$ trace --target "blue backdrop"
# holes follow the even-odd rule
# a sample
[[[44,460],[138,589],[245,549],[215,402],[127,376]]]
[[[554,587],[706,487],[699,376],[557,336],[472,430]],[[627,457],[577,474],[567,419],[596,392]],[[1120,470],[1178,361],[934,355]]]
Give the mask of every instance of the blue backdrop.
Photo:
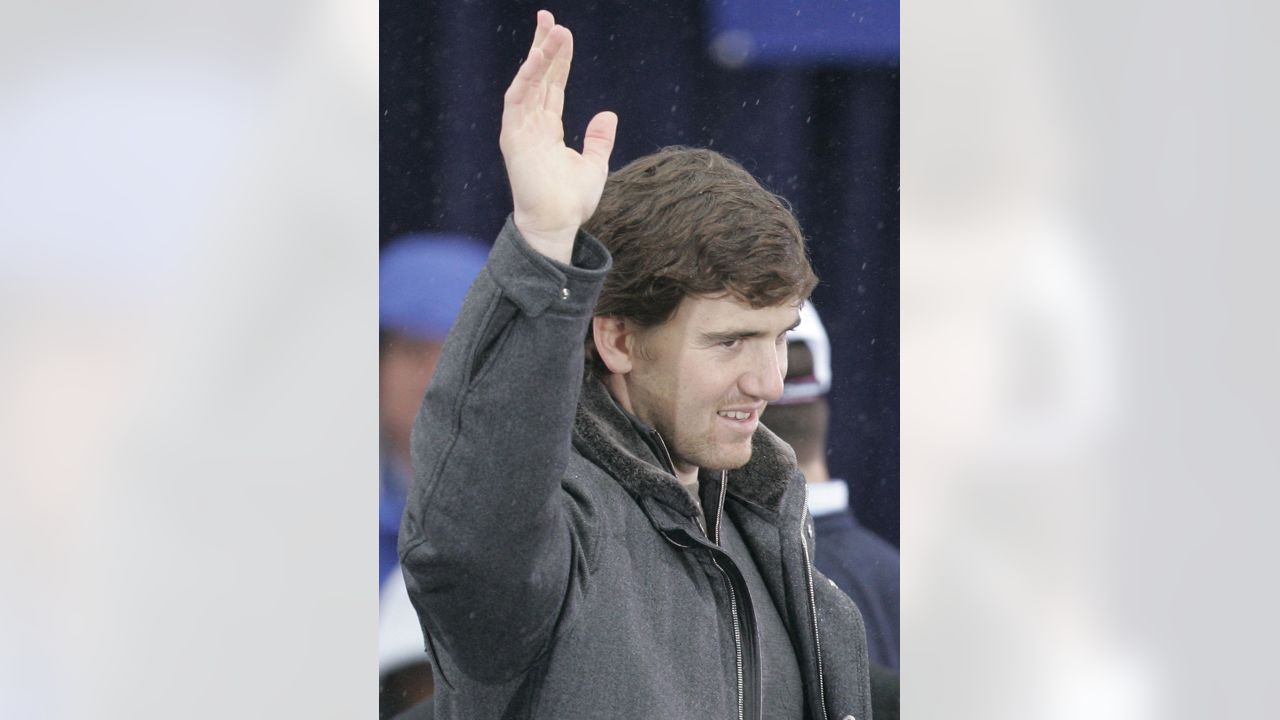
[[[712,147],[740,161],[768,187],[789,200],[807,236],[820,282],[813,297],[834,345],[830,463],[833,474],[849,479],[855,508],[863,524],[898,544],[898,247],[899,225],[897,3],[856,0],[829,3],[669,0],[638,2],[451,2],[384,0],[381,5],[381,242],[405,233],[426,230],[461,232],[490,241],[511,209],[498,142],[502,95],[531,41],[535,10],[545,7],[575,33],[575,57],[565,110],[566,140],[579,148],[586,122],[598,110],[615,110],[620,118],[613,168],[672,143]]]

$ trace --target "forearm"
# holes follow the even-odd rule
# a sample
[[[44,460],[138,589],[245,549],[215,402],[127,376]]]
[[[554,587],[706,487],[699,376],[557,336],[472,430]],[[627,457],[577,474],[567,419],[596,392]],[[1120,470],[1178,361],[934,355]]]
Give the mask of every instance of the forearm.
[[[572,54],[572,35],[546,11],[539,11],[533,45],[504,96],[501,146],[515,209],[469,295],[446,343],[413,431],[414,480],[402,525],[399,549],[410,593],[431,632],[471,674],[496,678],[517,668],[539,652],[559,612],[572,565],[573,548],[559,487],[570,457],[572,429],[583,370],[583,345],[594,305],[610,263],[608,252],[595,240],[576,230],[593,214],[605,183],[617,122],[614,113],[598,113],[587,126],[581,154],[565,146],[561,113]]]
[[[532,250],[508,221],[480,278],[473,287],[444,349],[412,436],[416,479],[405,519],[412,525],[430,516],[449,523],[463,522],[471,532],[494,538],[513,522],[521,523],[530,510],[541,508],[558,483],[570,450],[570,437],[583,366],[582,349],[593,306],[608,265],[607,251],[587,235],[580,236],[576,247],[580,267],[570,267],[549,261]]]
[[[520,608],[489,607],[488,613],[520,626],[515,634],[533,633],[557,611],[569,573],[571,551],[557,496],[571,449],[571,434],[583,369],[583,344],[594,303],[609,264],[608,253],[590,236],[578,236],[573,268],[555,263],[528,247],[509,221],[470,293],[444,348],[413,433],[415,476],[401,530],[401,554],[413,590],[432,608],[433,620],[476,643],[477,633],[490,632],[475,611],[477,598],[503,596],[518,599]]]

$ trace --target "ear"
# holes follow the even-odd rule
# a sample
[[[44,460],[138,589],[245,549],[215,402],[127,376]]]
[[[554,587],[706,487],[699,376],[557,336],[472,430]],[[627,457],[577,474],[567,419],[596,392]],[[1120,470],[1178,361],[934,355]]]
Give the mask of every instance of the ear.
[[[611,373],[622,375],[630,372],[633,367],[634,327],[623,318],[612,316],[594,316],[592,320],[592,329],[593,339],[597,353]]]

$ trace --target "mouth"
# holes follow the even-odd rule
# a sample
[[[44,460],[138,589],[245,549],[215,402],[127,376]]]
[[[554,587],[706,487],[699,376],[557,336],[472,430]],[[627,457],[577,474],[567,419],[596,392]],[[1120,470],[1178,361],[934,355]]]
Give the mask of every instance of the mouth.
[[[758,407],[752,408],[744,408],[728,409],[717,411],[717,416],[735,429],[746,432],[753,432],[759,419],[760,412],[762,408]]]

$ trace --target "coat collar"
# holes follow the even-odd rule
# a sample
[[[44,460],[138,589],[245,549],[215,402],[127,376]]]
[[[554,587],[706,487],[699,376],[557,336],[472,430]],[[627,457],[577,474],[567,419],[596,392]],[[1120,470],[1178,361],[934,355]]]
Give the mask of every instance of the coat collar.
[[[638,500],[653,498],[684,515],[695,517],[698,510],[666,465],[657,437],[657,432],[619,406],[600,379],[587,369],[577,409],[573,443],[578,452],[610,474],[630,494]],[[745,466],[728,472],[728,494],[773,513],[780,511],[789,484],[799,481],[794,451],[761,424],[752,438],[752,457]],[[704,471],[700,474],[704,485],[710,480],[718,485],[721,473]]]

